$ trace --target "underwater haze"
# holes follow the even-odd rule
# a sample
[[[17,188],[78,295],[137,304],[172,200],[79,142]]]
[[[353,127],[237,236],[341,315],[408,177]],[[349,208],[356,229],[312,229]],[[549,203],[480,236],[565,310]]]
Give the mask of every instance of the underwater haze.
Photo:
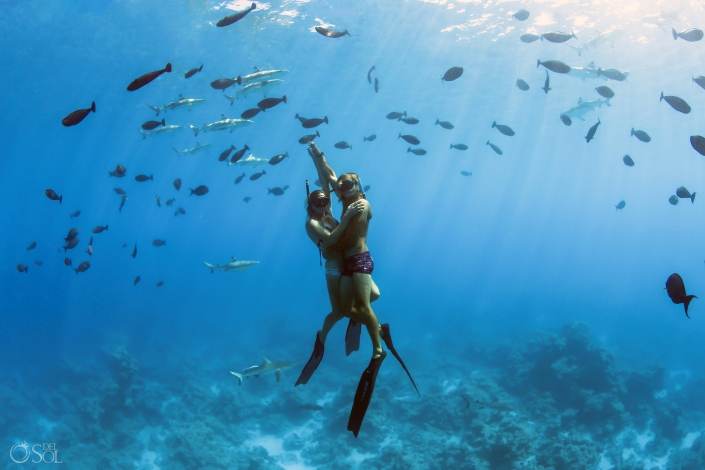
[[[0,330],[0,469],[61,463],[69,469],[278,469],[697,470],[705,468],[705,245],[705,195],[705,101],[705,6],[700,2],[413,0],[356,1],[276,0],[270,2],[190,0],[0,0],[0,84],[3,91],[0,236],[3,240]],[[318,175],[301,137],[317,133],[315,141],[337,174],[357,172],[373,212],[367,239],[381,296],[372,306],[381,323],[389,323],[396,347],[419,388],[419,397],[395,358],[384,361],[358,438],[345,429],[358,381],[370,358],[370,341],[364,330],[359,352],[345,356],[345,321],[331,331],[324,360],[308,384],[293,387],[330,306],[318,251],[305,232],[306,180],[314,190]],[[216,90],[214,80],[243,78],[258,71],[280,71],[270,88],[241,97],[245,82]],[[233,376],[264,360],[297,362],[275,374],[239,379]],[[216,131],[214,125],[262,107],[248,125]],[[240,162],[218,161],[222,152],[245,149]],[[665,287],[674,272],[681,276],[686,293]],[[306,129],[295,116],[327,121]],[[223,27],[216,23],[240,12],[238,20]],[[218,269],[234,260],[259,263]],[[333,197],[333,214],[340,220],[342,205]],[[246,158],[263,160],[259,166],[243,165]],[[70,247],[72,227],[79,243]]]

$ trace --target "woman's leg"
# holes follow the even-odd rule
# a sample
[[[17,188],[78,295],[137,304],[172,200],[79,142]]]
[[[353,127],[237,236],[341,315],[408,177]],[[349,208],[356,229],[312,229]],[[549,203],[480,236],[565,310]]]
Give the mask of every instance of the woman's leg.
[[[338,275],[326,274],[326,279],[329,298],[331,305],[331,312],[326,317],[324,321],[323,326],[319,333],[319,336],[322,343],[325,343],[328,334],[335,324],[345,316],[343,311],[340,306],[340,282],[341,276]]]
[[[357,272],[354,272],[351,279],[354,307],[360,322],[366,326],[372,342],[373,348],[373,358],[379,357],[383,351],[380,338],[380,328],[378,320],[370,304],[370,297],[373,283],[371,275]]]

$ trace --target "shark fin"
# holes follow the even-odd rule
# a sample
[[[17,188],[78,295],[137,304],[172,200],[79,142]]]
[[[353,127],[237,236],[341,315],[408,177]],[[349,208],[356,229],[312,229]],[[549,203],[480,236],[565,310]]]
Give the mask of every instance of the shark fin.
[[[242,375],[235,372],[230,371],[231,374],[237,378],[240,386],[242,385]]]
[[[271,360],[270,362],[267,358],[263,357],[263,365],[266,365],[271,364]]]
[[[279,382],[281,377],[281,369],[277,369],[275,372],[277,382]]]

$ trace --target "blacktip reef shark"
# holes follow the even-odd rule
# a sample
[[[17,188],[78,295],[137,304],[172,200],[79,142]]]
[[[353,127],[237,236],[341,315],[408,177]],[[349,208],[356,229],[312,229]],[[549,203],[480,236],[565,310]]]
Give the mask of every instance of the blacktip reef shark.
[[[221,120],[205,125],[199,128],[188,123],[188,127],[194,131],[196,136],[197,136],[200,131],[207,132],[211,131],[228,130],[232,133],[235,129],[254,123],[250,120],[240,119],[233,119],[227,118],[223,113]]]
[[[224,97],[229,100],[231,105],[238,99],[241,97],[247,97],[250,93],[260,91],[258,92],[262,92],[264,97],[266,98],[270,90],[276,86],[280,85],[284,80],[275,79],[259,82],[254,82],[247,85],[241,89],[236,92],[235,96],[225,94]]]
[[[248,267],[261,263],[258,261],[240,261],[233,257],[232,256],[232,261],[229,263],[221,265],[222,264],[214,265],[210,264],[204,261],[204,264],[210,269],[212,274],[216,269],[225,271],[234,270],[242,271]]]
[[[211,145],[210,143],[204,144],[200,144],[198,141],[196,145],[194,148],[182,150],[179,150],[173,147],[172,148],[177,154],[179,156],[189,154],[193,154],[199,151],[209,147]]]
[[[264,357],[261,365],[257,365],[246,368],[242,373],[238,373],[231,371],[229,372],[238,379],[240,386],[242,384],[243,377],[247,377],[251,376],[258,377],[263,374],[274,373],[278,383],[280,380],[282,370],[290,368],[296,365],[298,362],[274,362],[270,361]]]
[[[140,133],[142,134],[144,140],[148,136],[154,136],[156,135],[170,133],[176,130],[183,129],[183,127],[178,125],[168,125],[162,126],[156,128],[152,130],[146,131],[144,129],[140,129]]]
[[[596,48],[603,44],[608,43],[613,49],[616,39],[618,38],[623,34],[623,30],[619,29],[614,29],[600,34],[594,38],[586,42],[583,46],[577,47],[566,43],[566,45],[577,52],[580,57],[583,52],[588,50],[592,48]]]
[[[255,68],[255,72],[247,75],[241,76],[241,85],[249,84],[255,82],[259,82],[271,80],[280,77],[289,73],[289,70],[283,69],[278,70],[276,69],[263,71],[256,67]]]
[[[175,102],[169,103],[160,108],[156,106],[148,105],[152,110],[156,112],[156,116],[159,116],[160,112],[165,112],[168,110],[174,110],[181,107],[186,107],[190,110],[192,106],[202,103],[206,100],[202,99],[191,99],[193,98],[186,99],[183,95],[179,95],[179,100]]]
[[[571,118],[576,118],[584,121],[584,115],[589,112],[605,104],[608,106],[612,106],[609,104],[610,99],[590,101],[582,101],[582,98],[580,98],[577,105],[572,107],[567,111],[561,114],[561,116],[567,116]]]
[[[261,165],[268,164],[270,159],[263,159],[255,157],[251,154],[246,158],[238,160],[240,161],[235,162],[234,165],[251,166],[255,167]],[[233,164],[233,163],[229,162],[228,165]]]

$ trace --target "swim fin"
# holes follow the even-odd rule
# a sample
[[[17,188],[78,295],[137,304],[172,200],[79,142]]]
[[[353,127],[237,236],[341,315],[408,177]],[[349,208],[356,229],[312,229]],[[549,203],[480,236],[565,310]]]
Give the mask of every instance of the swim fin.
[[[384,350],[380,356],[371,360],[370,363],[363,373],[357,388],[347,427],[347,430],[352,431],[355,437],[357,437],[372,396],[377,376],[381,365],[387,354]]]
[[[307,383],[319,365],[323,357],[324,353],[324,344],[320,341],[318,332],[316,332],[316,339],[313,352],[309,360],[304,368],[301,373],[295,385],[296,386]]]
[[[346,333],[345,339],[346,347],[346,356],[349,356],[353,352],[358,351],[360,346],[361,324],[351,319],[350,318]]]
[[[418,395],[420,396],[420,393],[410,373],[399,355],[394,347],[392,339],[390,332],[389,323],[384,324],[380,325],[382,331],[381,338],[384,342],[387,347],[399,362],[407,374],[412,384],[416,390]]]

